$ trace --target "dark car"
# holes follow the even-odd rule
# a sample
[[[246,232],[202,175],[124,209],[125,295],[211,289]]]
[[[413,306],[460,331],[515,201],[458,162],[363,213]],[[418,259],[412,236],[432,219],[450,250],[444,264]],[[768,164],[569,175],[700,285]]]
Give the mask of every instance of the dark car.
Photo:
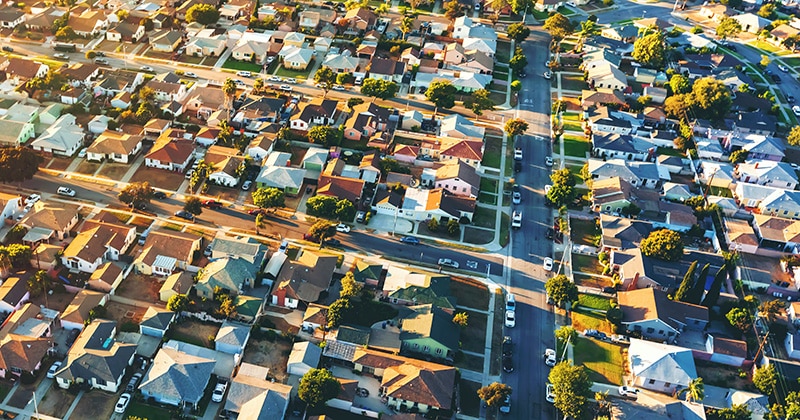
[[[506,373],[510,373],[514,371],[513,361],[511,356],[504,356],[503,359],[503,369]]]
[[[414,245],[416,245],[420,243],[420,241],[418,238],[411,236],[405,236],[399,240],[403,243],[406,243]]]
[[[4,46],[3,45],[2,50],[8,52],[12,52],[14,51],[12,47],[8,46]]]
[[[550,240],[552,240],[553,239],[555,234],[555,230],[552,228],[547,228],[546,233],[546,238]]]
[[[211,209],[218,209],[222,208],[223,204],[217,201],[213,200],[207,200],[202,202],[202,206]]]
[[[782,80],[780,76],[776,74],[772,74],[771,77],[773,81],[777,84],[783,83],[782,82]]]
[[[514,164],[514,171],[516,172],[520,172],[522,169],[522,163],[519,161],[515,161]]]
[[[329,239],[324,242],[324,244],[327,246],[334,246],[338,247],[341,246],[341,241],[340,241],[337,239]]]
[[[164,199],[167,197],[166,193],[160,191],[156,191],[154,194],[154,198],[159,199]]]
[[[260,215],[258,214],[266,215],[266,211],[263,209],[257,208],[259,209],[252,209],[248,211],[248,214],[251,215],[255,216]]]
[[[194,221],[195,217],[192,213],[189,212],[184,210],[182,210],[175,212],[175,216],[191,221]]]
[[[512,340],[510,336],[504,336],[502,346],[502,352],[503,356],[511,356],[513,352],[513,344]]]
[[[75,341],[80,333],[80,330],[76,329],[72,329],[69,333],[67,338],[66,341],[67,346],[71,346]]]
[[[605,293],[609,294],[613,294],[617,292],[617,289],[613,287],[609,286],[605,286],[607,287],[603,287],[602,291]]]
[[[146,203],[138,203],[134,205],[134,203],[130,203],[129,202],[128,207],[133,208],[140,210],[146,211],[147,210],[147,206]]]

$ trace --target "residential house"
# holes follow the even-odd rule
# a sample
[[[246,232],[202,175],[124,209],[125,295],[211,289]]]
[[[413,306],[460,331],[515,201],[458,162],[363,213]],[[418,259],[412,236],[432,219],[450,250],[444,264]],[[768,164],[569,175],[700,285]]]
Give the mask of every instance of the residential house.
[[[777,128],[777,118],[762,111],[754,111],[752,112],[741,112],[736,114],[733,121],[733,129],[737,134],[744,135],[752,134],[758,136],[773,137]],[[751,158],[757,158],[757,156],[751,156]]]
[[[113,97],[110,102],[111,106],[125,110],[126,110],[130,107],[132,102],[132,98],[131,93],[126,91],[122,91],[124,92],[120,92]],[[103,131],[106,129],[104,127]]]
[[[67,78],[67,80],[71,82],[72,86],[77,87],[81,86],[87,88],[91,87],[94,81],[100,74],[100,68],[97,64],[91,63],[75,63],[64,69],[60,70],[60,74]]]
[[[343,19],[347,23],[347,27],[345,34],[350,33],[357,34],[368,31],[374,27],[377,21],[377,15],[368,8],[360,7],[354,9],[348,10]]]
[[[747,162],[739,163],[736,168],[735,174],[738,180],[742,182],[751,183],[790,190],[794,190],[798,183],[797,175],[794,169],[789,163],[781,162],[757,160],[748,160]]]
[[[154,51],[166,53],[172,53],[177,49],[183,39],[183,32],[176,30],[162,30],[149,37],[151,47]]]
[[[606,37],[610,39],[627,43],[632,43],[638,38],[639,28],[631,24],[630,25],[614,26],[602,29],[601,36]]]
[[[339,199],[345,199],[350,201],[355,205],[360,204],[365,185],[365,181],[360,179],[337,176],[333,176],[322,174],[319,178],[317,189],[317,194],[330,196]]]
[[[31,212],[19,223],[28,230],[29,235],[35,230],[39,236],[24,241],[25,243],[46,242],[54,241],[58,240],[62,241],[69,237],[71,229],[79,222],[78,211],[79,207],[75,205],[63,204],[59,205],[48,204],[37,208],[35,212]],[[2,217],[7,219],[16,213],[21,207],[19,196],[11,196],[4,194],[0,194],[0,207],[3,207]]]
[[[218,234],[207,248],[212,252],[208,259],[214,260],[224,258],[235,258],[245,260],[254,265],[258,268],[266,257],[267,247],[251,237],[234,237]]]
[[[146,311],[139,325],[139,333],[143,335],[154,337],[161,339],[165,336],[169,328],[174,321],[176,316],[176,312],[150,306]]]
[[[163,302],[168,302],[171,297],[177,294],[187,295],[194,284],[194,274],[186,271],[179,271],[168,276],[159,290],[159,300]]]
[[[92,10],[84,7],[83,12],[80,8],[68,14],[68,26],[72,27],[77,35],[86,38],[93,38],[99,34],[111,24],[113,18],[109,18],[102,10]]]
[[[477,198],[480,187],[480,177],[475,167],[461,161],[454,162],[442,165],[435,169],[431,168],[424,169],[421,179],[421,183],[430,187],[437,188],[442,188],[451,192],[456,195],[473,198]]]
[[[128,366],[132,365],[137,345],[120,343],[115,340],[116,330],[116,321],[93,320],[86,326],[68,352],[63,367],[54,373],[56,382],[61,388],[67,389],[73,384],[85,384],[91,388],[95,388],[114,393],[118,392],[123,377]]]
[[[623,105],[627,103],[623,97],[622,92],[606,89],[602,89],[598,90],[582,90],[581,105],[583,109],[587,109],[595,107],[606,106],[610,105],[619,106]]]
[[[653,229],[652,224],[646,221],[632,219],[605,214],[600,214],[600,225],[602,233],[600,244],[600,249],[606,252],[610,250],[621,250],[634,248],[638,248],[641,242]]]
[[[619,159],[602,160],[598,159],[588,159],[588,170],[594,180],[601,180],[613,177],[620,177],[635,187],[655,188],[660,185],[661,177],[655,163],[630,161]]]
[[[19,378],[24,372],[32,375],[42,367],[42,360],[53,347],[53,332],[58,326],[58,320],[59,312],[27,303],[18,310],[8,316],[0,330],[0,377],[8,379]]]
[[[301,327],[302,330],[307,332],[312,333],[316,330],[326,326],[328,322],[327,317],[328,311],[328,307],[326,306],[310,303],[305,310]]]
[[[348,54],[350,52],[346,50],[346,51],[340,54],[336,54],[334,53],[326,55],[322,65],[331,69],[337,73],[353,73],[357,71],[359,67],[359,59]]]
[[[122,267],[112,262],[106,262],[101,265],[92,273],[87,282],[88,286],[91,290],[99,291],[105,293],[111,293],[121,282],[123,278],[123,274]]]
[[[14,7],[7,6],[0,9],[0,27],[13,29],[17,26],[25,22],[25,12],[21,9]]]
[[[357,259],[352,266],[352,270],[355,280],[361,284],[373,287],[377,287],[379,284],[382,277],[383,267],[381,264],[375,263],[369,263],[361,259]]]
[[[247,286],[254,286],[255,281],[258,270],[258,266],[252,262],[238,258],[229,258],[225,257],[211,261],[203,270],[198,278],[195,286],[195,290],[198,296],[208,299],[214,299],[214,291],[218,288],[227,293],[234,295],[240,294],[243,288]]]
[[[741,367],[748,357],[747,344],[745,341],[726,338],[708,334],[705,344],[705,353],[708,355],[711,362],[737,367]]]
[[[145,398],[152,399],[160,404],[182,407],[196,407],[203,396],[215,366],[215,361],[201,356],[186,353],[176,349],[164,346],[160,349],[153,360],[151,368],[147,372],[138,388]]]
[[[796,220],[760,214],[753,214],[754,219],[752,227],[754,232],[759,240],[758,245],[762,249],[788,253],[798,253],[800,250],[800,222]]]
[[[386,59],[373,57],[368,67],[369,74],[368,78],[394,82],[398,84],[402,82],[402,79],[405,72],[405,64],[399,61],[392,59]]]
[[[132,163],[134,157],[142,148],[143,135],[132,135],[116,131],[107,130],[99,135],[87,150],[86,160],[101,162],[107,160],[118,163]]]
[[[591,139],[593,148],[592,151],[593,156],[604,159],[618,159],[631,161],[635,160],[638,161],[647,162],[655,151],[655,148],[650,144],[646,142],[625,134],[610,133],[602,135],[592,134]]]
[[[118,23],[106,32],[106,39],[113,42],[123,42],[136,43],[144,37],[145,33],[144,25],[125,21]]]
[[[688,199],[696,195],[691,192],[689,188],[686,184],[669,182],[665,182],[662,187],[661,195],[665,200],[683,202]]]
[[[45,77],[50,69],[46,64],[22,58],[14,57],[6,58],[4,62],[0,63],[0,71],[5,72],[5,79],[12,82],[14,86],[22,86],[28,81],[35,78],[41,78]]]
[[[233,187],[239,184],[240,179],[244,165],[244,157],[238,154],[238,149],[219,146],[209,146],[204,159],[206,163],[213,166],[207,180],[218,185]]]
[[[30,297],[30,293],[27,289],[27,282],[18,277],[9,277],[0,284],[0,312],[7,314],[11,313],[21,308],[24,304],[28,302]]]
[[[673,395],[689,386],[690,382],[698,377],[695,366],[692,351],[686,348],[631,338],[631,344],[628,350],[628,361],[633,377],[633,386],[667,394]]]
[[[281,50],[279,54],[282,60],[282,65],[286,68],[292,70],[303,71],[307,69],[309,65],[313,62],[315,51],[309,48],[305,48],[288,45],[285,45]]]
[[[767,41],[779,47],[782,47],[783,42],[788,39],[796,37],[800,34],[800,30],[797,29],[787,24],[781,24],[776,27],[770,31],[770,37],[767,38]]]
[[[334,124],[338,101],[334,100],[319,98],[313,98],[309,103],[304,106],[302,110],[297,116],[290,119],[290,128],[300,131],[307,131],[312,127],[318,125],[330,125]]]
[[[64,114],[53,124],[44,131],[38,138],[31,142],[31,147],[35,150],[43,152],[66,157],[73,156],[83,145],[84,132],[81,126],[76,123],[76,117],[70,114]]]
[[[641,289],[649,287],[658,288],[664,291],[676,290],[692,262],[697,261],[699,266],[703,267],[706,263],[710,265],[709,273],[715,273],[725,263],[719,255],[697,251],[686,251],[680,261],[674,262],[667,262],[643,256],[639,248],[634,248],[618,251],[614,249],[611,253],[610,264],[613,270],[619,274],[622,289],[626,290]]]
[[[618,91],[624,91],[628,88],[627,77],[623,72],[609,63],[605,63],[588,70],[587,81],[592,89],[608,89]]]
[[[771,23],[771,21],[760,16],[754,13],[745,13],[732,16],[732,19],[736,20],[740,25],[742,31],[754,34],[757,34],[763,29]]]
[[[717,409],[729,409],[739,405],[743,405],[751,412],[750,419],[755,420],[762,420],[769,414],[769,400],[768,396],[756,393],[730,388],[724,388],[708,385],[704,385],[704,397],[702,402],[702,406]]]
[[[101,76],[94,83],[93,88],[95,96],[109,96],[113,97],[121,92],[126,91],[132,93],[141,85],[144,83],[144,73],[140,72],[134,73],[128,72],[124,72],[120,70],[105,70]]]
[[[396,266],[390,266],[387,271],[381,293],[382,297],[391,303],[410,306],[432,304],[438,308],[451,313],[455,311],[456,301],[452,296],[450,286],[451,278],[447,275],[437,274],[421,271],[416,271]]]
[[[619,306],[623,313],[622,325],[630,332],[639,333],[642,337],[662,342],[673,343],[680,334],[686,329],[701,331],[705,329],[709,321],[708,311],[706,307],[669,299],[666,292],[652,288],[645,288],[637,290],[618,292]],[[703,282],[707,279],[699,279]]]
[[[116,222],[100,220],[88,220],[83,224],[83,229],[70,243],[64,250],[61,257],[63,265],[71,269],[76,269],[83,272],[92,273],[106,260],[118,260],[128,249],[136,238],[136,226],[123,225]]]
[[[402,205],[400,209],[399,216],[410,220],[419,221],[429,220],[435,218],[441,223],[446,223],[446,221],[451,219],[459,221],[463,219],[472,220],[475,210],[476,203],[475,199],[455,195],[444,189],[434,189],[430,190],[415,188],[408,188],[404,197]]]
[[[294,344],[287,362],[287,374],[301,377],[311,370],[318,368],[322,354],[322,348],[315,344],[307,341],[305,342],[298,342]]]
[[[145,157],[145,166],[152,167],[179,172],[185,172],[189,164],[194,158],[195,151],[193,142],[189,140],[176,139],[170,141],[162,142],[154,147]]]
[[[459,139],[476,140],[483,140],[485,133],[485,128],[477,126],[471,121],[458,114],[453,114],[443,118],[440,123],[439,132],[439,137],[447,137]]]
[[[540,12],[555,12],[565,3],[561,0],[536,0],[534,3],[534,9]],[[587,0],[578,0],[575,4],[586,4],[582,2]]]
[[[153,90],[155,99],[160,102],[177,101],[183,101],[187,94],[186,85],[178,82],[165,82],[153,79],[146,84],[146,86]]]
[[[246,150],[245,155],[250,157],[256,165],[260,166],[263,160],[271,153],[272,153],[275,141],[275,136],[262,134],[252,139]]]
[[[631,120],[611,111],[609,107],[603,106],[595,109],[591,109],[584,112],[586,119],[586,123],[594,134],[601,133],[630,135],[634,128]]]
[[[256,40],[252,39],[248,40],[242,40],[240,39],[233,48],[231,56],[235,59],[241,61],[265,64],[268,57],[269,47],[269,40]]]
[[[388,129],[389,117],[391,113],[390,109],[381,107],[371,102],[354,106],[350,117],[344,124],[344,138],[351,140],[360,141],[363,137],[371,138],[377,134]]]
[[[200,250],[202,237],[189,233],[166,230],[151,230],[147,237],[140,253],[133,263],[137,272],[146,275],[152,275],[168,277],[177,270],[186,270],[192,266],[195,251]]]
[[[205,126],[200,129],[194,136],[194,141],[198,144],[203,147],[208,147],[215,144],[222,130],[217,127],[211,127]]]
[[[291,167],[291,154],[284,152],[272,152],[267,158],[262,167],[261,171],[256,179],[257,188],[274,187],[280,189],[289,195],[295,195],[299,194],[303,184],[306,172],[305,169]]]
[[[758,207],[759,212],[764,215],[786,217],[794,219],[800,219],[800,191],[794,191],[777,189],[761,201]]]
[[[81,290],[75,296],[67,307],[62,313],[61,318],[61,325],[63,329],[68,330],[76,329],[83,330],[85,325],[90,319],[89,312],[97,306],[103,306],[108,299],[108,295],[98,292],[87,290]]]
[[[272,304],[296,309],[300,302],[313,303],[320,299],[320,294],[328,289],[336,264],[336,256],[322,255],[305,250],[299,258],[284,263],[276,279],[276,286],[272,293]]]
[[[256,419],[283,418],[286,414],[291,401],[292,389],[290,385],[281,384],[267,379],[269,369],[247,363],[242,363],[235,377],[230,381],[224,405],[224,412],[234,418],[244,419],[249,418]]]
[[[251,325],[243,324],[235,322],[229,320],[225,320],[218,331],[214,341],[215,350],[219,352],[242,356],[250,336],[251,329]]]
[[[200,86],[196,83],[187,93],[184,105],[185,110],[195,113],[198,118],[207,120],[212,113],[222,109],[226,102],[225,95],[219,87],[213,86]]]
[[[224,34],[216,35],[206,32],[201,32],[190,39],[186,45],[186,54],[195,57],[219,57],[224,51],[228,40]]]

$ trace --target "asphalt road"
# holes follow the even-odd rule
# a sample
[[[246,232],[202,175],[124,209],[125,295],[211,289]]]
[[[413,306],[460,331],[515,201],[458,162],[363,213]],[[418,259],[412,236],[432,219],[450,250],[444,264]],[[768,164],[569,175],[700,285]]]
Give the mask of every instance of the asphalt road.
[[[530,38],[521,45],[528,59],[527,78],[523,80],[523,87],[519,95],[519,106],[514,115],[530,123],[528,132],[516,140],[516,146],[523,148],[523,170],[515,176],[521,187],[522,203],[514,207],[523,211],[523,227],[511,232],[510,271],[508,290],[515,294],[517,303],[515,328],[505,330],[515,344],[514,358],[515,372],[504,375],[504,379],[513,389],[511,414],[507,417],[519,419],[553,418],[556,410],[544,400],[545,384],[549,370],[544,364],[542,356],[545,348],[554,346],[553,330],[554,320],[546,301],[544,289],[547,274],[542,267],[543,258],[553,255],[552,243],[545,239],[545,231],[552,223],[552,211],[544,205],[544,185],[549,183],[550,168],[545,165],[545,157],[551,154],[550,131],[550,82],[542,76],[548,56],[549,35],[539,27],[534,27]]]

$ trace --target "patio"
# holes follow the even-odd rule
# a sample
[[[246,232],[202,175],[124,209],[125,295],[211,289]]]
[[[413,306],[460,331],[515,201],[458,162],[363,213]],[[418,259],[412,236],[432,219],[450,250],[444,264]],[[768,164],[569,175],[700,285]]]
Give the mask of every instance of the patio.
[[[380,380],[369,375],[360,375],[356,374],[350,369],[339,366],[333,366],[331,370],[335,377],[345,379],[354,380],[358,381],[358,387],[366,389],[369,393],[367,397],[361,397],[356,395],[353,400],[353,408],[363,408],[380,413],[391,414],[396,414],[380,399]]]

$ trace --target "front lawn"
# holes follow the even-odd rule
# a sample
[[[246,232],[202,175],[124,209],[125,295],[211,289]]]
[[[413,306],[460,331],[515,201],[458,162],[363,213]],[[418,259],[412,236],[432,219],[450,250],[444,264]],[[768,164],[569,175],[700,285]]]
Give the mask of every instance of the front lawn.
[[[570,236],[574,244],[592,246],[596,246],[596,239],[602,233],[596,222],[592,219],[573,218],[570,218]]]
[[[127,418],[137,417],[142,419],[151,420],[170,420],[172,417],[172,412],[168,409],[146,404],[144,402],[136,401],[132,401],[126,413]]]
[[[236,60],[231,57],[226,60],[222,67],[228,69],[239,71],[249,71],[253,73],[258,73],[262,71],[262,66],[260,65],[248,62],[244,62]]]
[[[660,155],[664,155],[680,157],[684,157],[684,154],[679,150],[674,148],[668,147],[658,147],[657,150],[657,154]]]
[[[481,401],[477,394],[477,390],[481,388],[481,384],[480,383],[468,381],[464,379],[460,379],[459,383],[460,409],[462,414],[476,418],[480,416],[480,407]]]
[[[596,382],[601,382],[619,385],[623,383],[624,370],[623,365],[625,362],[623,354],[623,347],[618,345],[596,340],[579,337],[576,341],[573,351],[576,365],[585,367],[590,379]]]
[[[470,244],[480,245],[484,245],[489,243],[494,240],[494,235],[490,232],[484,229],[480,229],[468,226],[467,225],[464,229],[463,241]]]
[[[488,228],[494,228],[496,223],[496,210],[483,207],[477,205],[473,218],[473,224],[476,226]]]
[[[609,334],[613,334],[615,330],[614,324],[605,319],[603,315],[595,313],[585,309],[579,308],[575,308],[572,312],[572,326],[578,331],[583,331],[587,329],[594,329]]]
[[[452,296],[456,298],[458,305],[463,307],[486,311],[489,303],[489,292],[488,287],[479,281],[469,278],[458,277],[452,276],[450,286]]]
[[[491,136],[487,135],[485,138],[485,148],[482,163],[483,166],[487,166],[493,168],[500,168],[502,145],[502,137]]]
[[[588,89],[588,84],[583,80],[582,76],[576,75],[561,75],[561,85],[563,90],[577,91],[579,92],[583,90]]]
[[[750,45],[758,49],[773,53],[779,55],[785,55],[790,53],[790,52],[781,48],[775,46],[765,41],[757,40],[750,43]]]
[[[468,316],[468,326],[461,330],[460,340],[462,349],[468,351],[479,353],[483,353],[486,345],[486,336],[487,322],[488,318],[486,314],[472,311],[465,311],[459,308],[455,312],[465,312]]]
[[[301,79],[307,79],[309,74],[310,69],[313,68],[313,59],[312,61],[305,70],[299,70],[289,69],[281,65],[274,74],[284,77],[294,78]]]
[[[504,212],[501,216],[500,235],[499,241],[501,246],[504,247],[508,244],[509,240],[510,218],[508,214]]]
[[[603,266],[599,262],[596,256],[579,254],[573,253],[572,258],[572,266],[574,272],[579,272],[591,274],[602,274]]]
[[[578,297],[578,303],[580,306],[606,311],[611,308],[611,302],[609,298],[601,296],[580,293]]]
[[[511,43],[508,41],[497,40],[496,57],[496,62],[501,63],[508,63],[510,59],[511,55]]]
[[[577,157],[582,158],[586,158],[586,154],[590,151],[590,146],[589,142],[583,139],[574,136],[564,135],[563,134],[562,139],[564,143],[564,153],[569,156]]]

